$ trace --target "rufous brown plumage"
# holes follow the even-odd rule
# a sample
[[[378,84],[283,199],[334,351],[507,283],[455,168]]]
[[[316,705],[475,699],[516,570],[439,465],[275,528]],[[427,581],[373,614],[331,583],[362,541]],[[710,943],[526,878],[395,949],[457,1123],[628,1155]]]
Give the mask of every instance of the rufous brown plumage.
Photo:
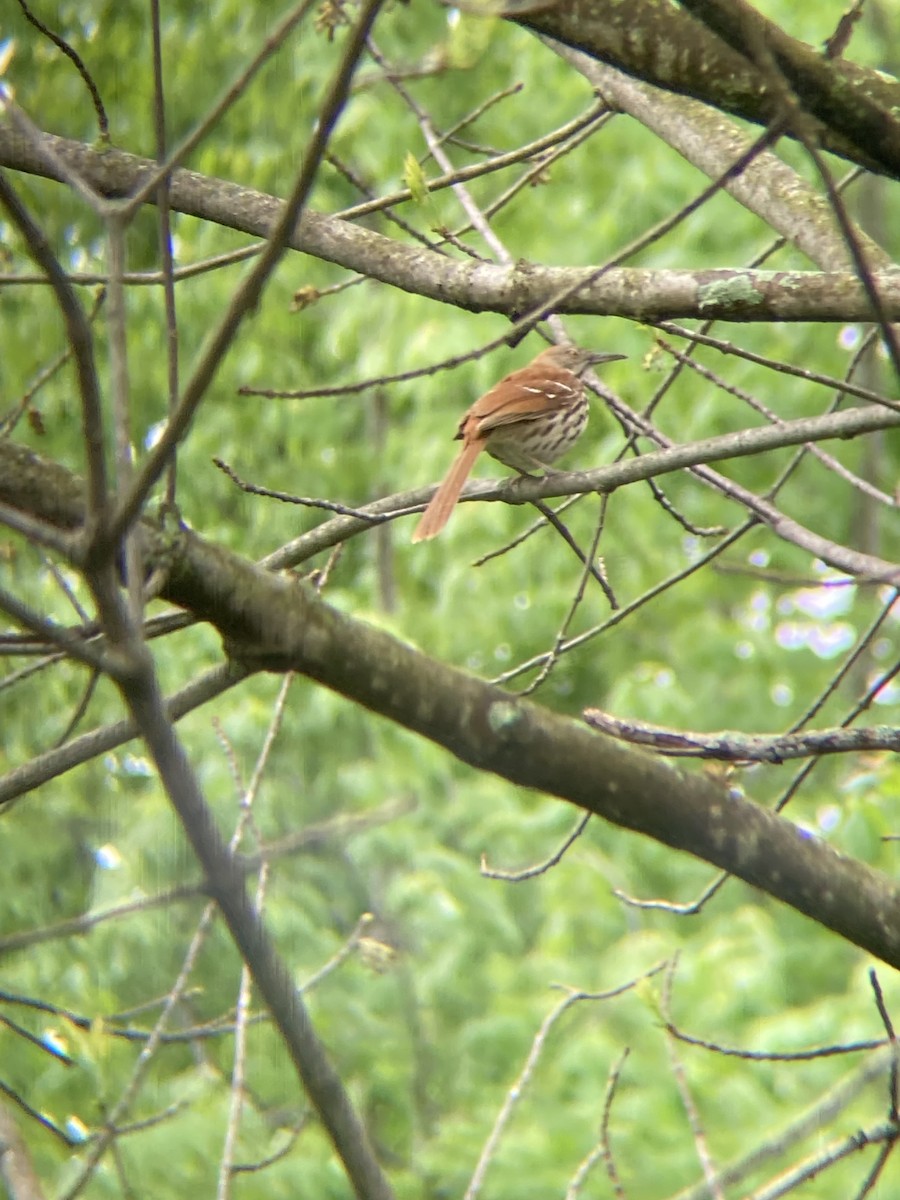
[[[567,452],[579,438],[587,423],[588,407],[582,376],[591,365],[621,359],[625,355],[594,352],[566,343],[543,350],[528,366],[508,374],[475,402],[462,419],[456,437],[464,444],[423,514],[411,538],[414,543],[435,537],[446,525],[478,455],[484,450],[501,462],[525,474],[543,469]]]

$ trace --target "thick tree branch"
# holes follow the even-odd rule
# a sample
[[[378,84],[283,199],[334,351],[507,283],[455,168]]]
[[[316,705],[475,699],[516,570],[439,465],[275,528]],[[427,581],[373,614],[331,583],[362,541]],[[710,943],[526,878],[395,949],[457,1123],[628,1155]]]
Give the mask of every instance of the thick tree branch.
[[[822,147],[872,170],[900,178],[900,82],[842,59],[828,59],[807,44],[792,38],[744,4],[729,0],[682,0],[683,12],[666,0],[585,0],[577,4],[555,4],[516,16],[514,2],[506,12],[521,25],[551,37],[660,88],[688,95],[709,105],[763,126],[782,116],[779,99],[767,86],[766,78],[743,52],[747,41],[742,22],[748,19],[772,49],[784,74],[807,109],[822,122]]]
[[[666,762],[627,747],[530,702],[518,700],[458,670],[439,663],[388,634],[331,608],[297,580],[269,574],[188,533],[167,587],[167,598],[216,625],[231,653],[250,666],[270,670],[295,670],[449,750],[464,762],[519,784],[563,798],[616,824],[641,833],[721,867],[797,909],[894,966],[900,967],[900,888],[884,876],[842,856],[799,828],[743,799],[704,774],[682,774]]]
[[[509,695],[458,670],[439,663],[392,636],[333,609],[295,579],[265,571],[185,530],[176,547],[145,523],[148,562],[163,553],[170,568],[163,596],[219,629],[231,654],[248,670],[295,670],[450,751],[463,761],[513,782],[563,798],[612,822],[713,863],[788,904],[894,966],[900,967],[900,887],[882,875],[845,857],[787,821],[748,802],[705,774],[682,774],[669,763],[589,731],[580,723]]]
[[[682,5],[710,31],[757,68],[764,66],[756,61],[755,46],[764,46],[805,111],[816,117],[828,131],[848,139],[860,153],[880,164],[882,169],[896,177],[900,168],[900,122],[897,118],[900,85],[880,72],[864,69],[842,58],[828,57],[807,44],[793,38],[743,0],[678,0]],[[780,103],[775,89],[763,73],[763,86],[769,97]]]
[[[739,269],[682,271],[613,268],[598,276],[598,267],[560,268],[518,263],[507,266],[464,261],[402,243],[339,218],[307,211],[289,238],[287,246],[419,296],[474,312],[491,311],[515,317],[540,307],[558,293],[584,279],[584,286],[554,307],[560,313],[622,316],[645,321],[694,318],[749,322],[790,321],[848,322],[872,320],[873,314],[864,289],[852,272],[769,272]],[[171,209],[264,238],[269,236],[283,208],[279,199],[223,180],[184,170],[173,173],[170,195]],[[45,134],[46,143],[105,196],[124,195],[135,189],[155,167],[154,162],[114,150],[100,152],[80,143]],[[58,178],[51,159],[38,154],[32,143],[7,126],[0,125],[0,164],[49,178]],[[900,272],[879,274],[875,279],[890,318],[900,320]]]

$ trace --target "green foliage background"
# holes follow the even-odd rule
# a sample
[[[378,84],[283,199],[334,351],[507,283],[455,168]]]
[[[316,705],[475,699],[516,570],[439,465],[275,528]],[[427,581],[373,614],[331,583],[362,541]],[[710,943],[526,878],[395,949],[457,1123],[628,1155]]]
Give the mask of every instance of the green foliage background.
[[[730,1045],[779,1051],[881,1035],[861,953],[733,881],[695,917],[627,907],[611,891],[689,901],[712,879],[708,867],[596,822],[551,873],[528,883],[502,884],[479,875],[480,855],[508,870],[543,859],[566,836],[577,814],[551,800],[515,790],[298,679],[254,815],[262,839],[402,800],[406,815],[314,846],[276,865],[265,910],[280,947],[301,981],[337,951],[367,909],[397,956],[382,974],[355,956],[310,995],[312,1014],[366,1117],[400,1196],[459,1196],[541,1021],[567,987],[608,990],[679,952],[672,1012],[687,1031]],[[383,447],[372,449],[373,396],[288,401],[237,396],[239,386],[310,389],[420,367],[503,335],[502,318],[464,313],[367,282],[294,313],[293,292],[341,282],[337,267],[289,254],[219,375],[182,451],[178,503],[192,527],[254,559],[320,521],[316,511],[243,496],[210,462],[215,454],[257,484],[353,504],[439,478],[450,459],[455,422],[471,399],[537,349],[532,345],[384,391],[390,423]],[[800,589],[705,570],[561,662],[538,697],[572,715],[586,705],[681,728],[766,730],[787,727],[816,697],[835,671],[835,658],[785,645],[787,622],[855,637],[877,611],[878,597],[851,591],[841,612],[812,614]],[[527,1200],[559,1193],[596,1141],[609,1071],[629,1047],[610,1122],[617,1165],[631,1200],[673,1194],[699,1177],[696,1156],[659,1021],[660,978],[614,1000],[580,1002],[557,1025],[488,1175],[486,1194]],[[384,611],[374,537],[352,541],[331,574],[326,599],[489,678],[551,647],[578,577],[571,551],[544,531],[515,553],[474,568],[473,561],[529,524],[525,509],[465,505],[439,542],[411,548],[403,521],[388,536],[397,607]],[[194,880],[196,871],[141,747],[131,744],[45,786],[5,814],[1,929],[9,936]],[[2,1028],[3,1080],[57,1122],[97,1127],[133,1067],[137,1046],[111,1038],[104,1019],[167,993],[201,911],[196,899],[99,925],[85,936],[49,940],[6,956],[2,987],[97,1019],[91,1031],[10,1004],[5,1013],[43,1037],[54,1030],[76,1059],[70,1069]],[[513,257],[556,264],[600,262],[691,198],[706,182],[661,143],[622,116],[504,210],[494,226]],[[523,92],[488,111],[469,134],[481,145],[517,146],[576,116],[591,100],[589,87],[527,33],[499,20],[456,19],[419,1],[386,10],[376,36],[387,57],[411,64],[441,54],[448,68],[408,86],[444,129],[496,91],[522,81]],[[191,157],[190,168],[283,196],[297,167],[340,44],[305,26]],[[121,1141],[122,1170],[149,1196],[183,1195],[213,1186],[227,1112],[232,1040],[227,1037],[162,1050],[134,1118],[183,1104],[173,1118]],[[742,1155],[816,1100],[848,1069],[844,1060],[755,1065],[684,1047],[679,1051],[717,1163]],[[276,23],[271,6],[221,1],[165,6],[168,136],[187,133]],[[60,3],[48,18],[84,58],[109,108],[115,145],[153,155],[149,31],[142,3]],[[876,867],[894,871],[893,814],[883,803],[899,791],[895,765],[847,760],[822,765],[795,799],[789,814]],[[237,819],[236,789],[214,718],[248,779],[280,681],[256,677],[184,721],[179,729],[226,833]],[[627,603],[702,552],[639,487],[611,496],[602,553],[618,596]],[[380,193],[402,185],[405,155],[422,153],[421,136],[401,101],[365,66],[332,148]],[[9,76],[19,102],[45,130],[90,142],[98,135],[84,87],[69,63],[10,6],[2,32],[17,39]],[[65,345],[49,290],[10,286],[0,291],[0,389],[10,406]],[[633,265],[695,267],[748,263],[772,238],[759,220],[719,196]],[[258,1160],[276,1149],[304,1103],[282,1048],[265,1024],[252,1028],[241,1158]],[[11,766],[46,748],[63,732],[87,682],[84,673],[53,669],[0,694],[4,755]],[[136,427],[146,439],[165,417],[164,317],[160,288],[129,290],[129,351]],[[15,184],[71,268],[104,271],[103,232],[65,188],[29,177]],[[664,369],[647,330],[620,320],[568,322],[577,341],[629,354],[603,377],[637,409],[649,399]],[[344,1197],[349,1188],[314,1128],[277,1165],[238,1182],[243,1195]],[[738,407],[691,375],[667,397],[663,426],[681,441],[710,436],[749,423]],[[183,379],[244,268],[232,266],[179,284],[178,317]],[[741,345],[840,376],[849,359],[836,328],[742,328]],[[199,961],[179,1023],[210,1021],[233,1007],[240,962],[218,926]],[[16,431],[42,453],[83,469],[72,373],[63,369],[37,395],[44,431]],[[836,540],[849,540],[854,514],[830,477],[808,460],[781,496],[783,507]],[[67,623],[72,611],[43,563],[10,536],[1,543],[3,574],[45,612]],[[218,661],[221,649],[209,630],[193,628],[153,645],[168,692]],[[819,410],[819,390],[739,364],[728,377],[788,418]],[[175,214],[176,259],[188,264],[245,244],[240,235]],[[665,482],[670,499],[698,525],[735,524],[738,511],[681,476]],[[731,558],[806,578],[813,568],[800,552],[754,532]],[[845,6],[782,3],[766,6],[793,33],[821,43]],[[31,1123],[27,1138],[51,1193],[69,1178],[77,1152]],[[578,465],[607,462],[622,444],[618,427],[597,407]],[[130,269],[157,267],[156,215],[148,209],[129,234]],[[311,207],[332,213],[360,198],[333,167],[321,170]],[[819,1200],[848,1195],[859,1169],[853,1161],[809,1184],[803,1194]],[[461,222],[450,192],[403,214],[421,228]],[[739,779],[763,803],[778,795],[790,772],[762,767]],[[725,468],[763,493],[787,454]],[[82,725],[90,728],[120,716],[113,689],[98,685]],[[844,1133],[885,1109],[884,1096],[867,1092],[842,1120]],[[0,223],[6,270],[31,270],[17,237]],[[606,620],[603,597],[590,593],[572,631]],[[109,1163],[93,1181],[91,1196],[120,1195],[121,1182]],[[864,21],[852,51],[858,61],[878,61]],[[597,500],[572,517],[576,537],[589,537]],[[839,691],[818,723],[840,720],[849,698]],[[471,184],[481,203],[497,194],[492,178]],[[103,319],[95,323],[101,369],[107,370]],[[586,1195],[610,1194],[600,1166]],[[899,1000],[896,980],[882,972],[889,1005]],[[100,848],[115,848],[115,870],[102,866]],[[855,445],[841,459],[864,471]],[[783,251],[774,266],[806,265]]]

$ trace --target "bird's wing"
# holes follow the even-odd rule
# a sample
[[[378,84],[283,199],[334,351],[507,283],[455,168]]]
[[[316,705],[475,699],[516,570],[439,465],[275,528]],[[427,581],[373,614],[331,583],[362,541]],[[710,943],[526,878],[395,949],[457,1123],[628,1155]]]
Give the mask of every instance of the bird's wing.
[[[528,367],[507,377],[486,393],[473,405],[468,416],[478,421],[478,433],[483,436],[498,427],[522,421],[534,420],[569,400],[574,399],[578,393],[577,380],[568,381],[561,375],[548,376],[542,371],[532,371]]]

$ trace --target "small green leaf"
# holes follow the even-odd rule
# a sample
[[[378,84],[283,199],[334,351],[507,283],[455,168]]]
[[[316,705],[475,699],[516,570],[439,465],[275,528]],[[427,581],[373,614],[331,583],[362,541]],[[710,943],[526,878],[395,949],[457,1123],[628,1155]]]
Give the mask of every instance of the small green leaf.
[[[408,151],[404,165],[404,182],[409,189],[414,201],[421,206],[426,204],[428,200],[428,190],[426,177],[421,166],[412,153]]]

